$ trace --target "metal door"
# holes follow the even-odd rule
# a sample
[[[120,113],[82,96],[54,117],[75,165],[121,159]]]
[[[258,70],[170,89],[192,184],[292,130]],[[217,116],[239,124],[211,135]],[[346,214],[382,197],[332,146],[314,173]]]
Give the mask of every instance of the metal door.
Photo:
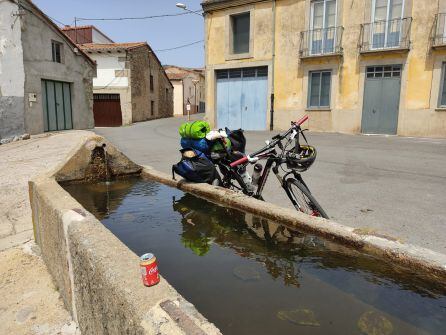
[[[251,68],[235,69],[217,71],[217,127],[222,128],[227,127],[231,129],[236,129],[241,128],[247,130],[262,130],[266,129],[267,105],[267,67],[255,67]]]
[[[397,134],[399,103],[400,98],[401,76],[401,65],[390,65],[388,66],[372,66],[367,68],[365,83],[363,108],[362,117],[362,133],[377,134]]]
[[[72,129],[73,127],[72,118],[71,95],[70,84],[65,82],[42,80],[42,100],[44,115],[44,131],[52,131]]]

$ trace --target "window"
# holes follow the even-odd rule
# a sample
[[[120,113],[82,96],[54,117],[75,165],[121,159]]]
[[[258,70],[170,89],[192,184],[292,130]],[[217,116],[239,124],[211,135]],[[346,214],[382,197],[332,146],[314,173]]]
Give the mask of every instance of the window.
[[[401,77],[401,65],[388,65],[386,66],[373,66],[367,67],[367,78],[389,78],[393,77],[396,78]]]
[[[438,101],[439,107],[441,107],[446,108],[446,63],[443,63],[442,70],[441,83],[440,87],[439,102]]]
[[[231,15],[230,19],[232,31],[232,54],[238,54],[249,53],[250,35],[250,13],[248,12],[243,14]]]
[[[330,100],[331,78],[331,71],[315,71],[309,73],[308,105],[309,108],[330,108]]]
[[[311,19],[310,23],[311,37],[310,41],[311,54],[317,54],[333,52],[334,48],[335,35],[336,31],[335,27],[336,25],[336,0],[317,0],[311,2]]]
[[[167,87],[165,90],[166,95],[165,93],[166,100],[167,102],[168,98],[169,92]]]
[[[52,60],[53,62],[62,63],[62,51],[63,47],[62,43],[54,41],[52,41]]]
[[[153,93],[154,89],[154,80],[153,75],[150,75],[150,91],[152,91]]]
[[[373,48],[395,47],[399,46],[401,35],[401,29],[404,5],[404,0],[373,0],[372,19],[373,24],[372,29],[372,44]]]
[[[151,116],[155,115],[154,114],[154,101],[152,100],[150,105],[151,107]]]

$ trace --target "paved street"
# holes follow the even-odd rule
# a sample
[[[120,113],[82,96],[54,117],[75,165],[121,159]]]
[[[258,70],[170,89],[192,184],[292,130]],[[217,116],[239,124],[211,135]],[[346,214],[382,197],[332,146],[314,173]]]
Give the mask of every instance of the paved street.
[[[383,234],[446,254],[446,139],[432,139],[334,134],[330,133],[308,133],[309,142],[318,148],[318,158],[312,168],[303,175],[313,193],[332,219],[343,224],[368,231]],[[127,127],[94,129],[97,133],[105,136],[133,160],[140,164],[150,165],[169,174],[172,164],[179,160],[179,143],[178,126],[186,120],[182,118],[170,118],[135,124]],[[265,192],[265,200],[284,206],[290,206],[288,199],[272,174]],[[266,139],[271,138],[272,132],[246,132],[248,151],[253,151],[261,147]]]

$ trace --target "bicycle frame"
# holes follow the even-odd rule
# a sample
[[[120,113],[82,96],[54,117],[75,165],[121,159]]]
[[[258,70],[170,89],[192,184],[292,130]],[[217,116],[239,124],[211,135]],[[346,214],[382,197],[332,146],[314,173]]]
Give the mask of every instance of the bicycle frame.
[[[295,123],[292,121],[292,127],[283,135],[280,134],[273,137],[273,142],[267,144],[267,146],[257,151],[252,155],[258,160],[266,159],[266,164],[259,179],[256,192],[250,192],[246,184],[245,184],[238,171],[240,167],[245,168],[249,162],[249,156],[245,156],[235,162],[231,162],[227,164],[218,163],[218,165],[223,172],[224,177],[223,182],[234,187],[239,188],[230,182],[235,179],[241,187],[243,192],[258,199],[262,199],[262,193],[267,180],[272,169],[281,186],[288,192],[285,186],[286,177],[291,174],[293,174],[297,180],[301,181],[306,186],[300,174],[294,170],[288,172],[283,176],[281,176],[278,169],[281,164],[285,163],[282,157],[277,157],[276,146],[283,150],[282,140],[286,138],[293,132],[295,132],[294,137],[297,152],[300,149],[299,136],[302,132],[300,125],[308,119],[308,115]]]

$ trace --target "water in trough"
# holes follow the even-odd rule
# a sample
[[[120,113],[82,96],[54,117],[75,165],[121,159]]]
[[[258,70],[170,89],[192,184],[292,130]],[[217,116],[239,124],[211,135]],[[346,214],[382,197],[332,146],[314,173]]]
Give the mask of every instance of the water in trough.
[[[358,334],[377,335],[404,334],[446,334],[446,298],[444,286],[436,284],[417,274],[385,261],[311,235],[304,234],[240,211],[219,206],[176,189],[137,177],[108,183],[65,185],[65,189],[133,251],[139,255],[150,251],[157,256],[160,273],[206,317],[226,334]]]

